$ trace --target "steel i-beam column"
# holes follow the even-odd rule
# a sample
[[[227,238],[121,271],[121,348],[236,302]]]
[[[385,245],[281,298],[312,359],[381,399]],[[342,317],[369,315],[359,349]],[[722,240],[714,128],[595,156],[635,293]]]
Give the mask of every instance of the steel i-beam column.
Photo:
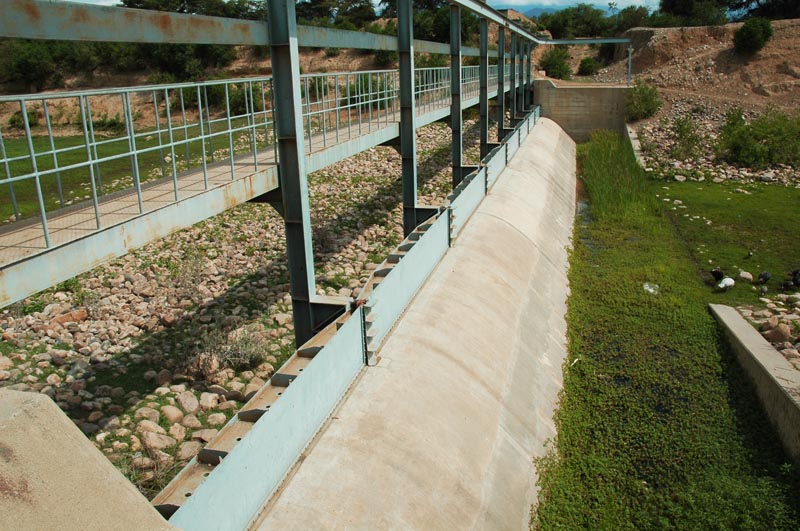
[[[400,93],[400,151],[402,163],[403,223],[405,236],[409,234],[415,229],[419,221],[417,202],[417,166],[416,143],[416,123],[414,95],[414,61],[413,38],[413,19],[412,0],[398,0],[397,8],[398,14],[398,50]]]
[[[497,63],[498,67],[498,87],[496,99],[498,132],[497,130],[497,141],[501,143],[505,135],[505,68],[506,64],[505,55],[505,29],[500,27],[498,33],[498,59]]]
[[[511,36],[510,55],[510,89],[509,93],[510,99],[510,108],[511,120],[510,125],[512,129],[516,122],[517,112],[517,100],[516,96],[517,92],[516,85],[516,73],[517,51],[517,38],[516,34],[512,32]]]
[[[463,179],[462,171],[463,161],[462,116],[461,83],[462,78],[461,55],[461,7],[453,2],[450,6],[450,76],[451,110],[452,152],[452,185],[454,189]]]
[[[525,92],[526,106],[526,110],[530,110],[532,107],[532,57],[533,43],[530,41],[528,41],[526,50],[527,64],[527,82]]]
[[[343,305],[314,301],[316,288],[315,281],[308,188],[305,166],[305,148],[302,126],[299,61],[294,3],[283,0],[268,0],[268,22],[274,85],[275,109],[275,119],[277,131],[280,186],[286,233],[288,262],[296,343],[298,347],[312,337],[320,325],[344,310]]]
[[[526,53],[525,55],[526,47],[526,42],[521,36],[519,40],[520,56],[520,69],[519,98],[519,104],[518,108],[523,115],[526,111],[525,92],[526,87],[525,80],[525,74],[527,66]]]
[[[480,40],[479,51],[480,55],[479,78],[479,124],[480,146],[480,156],[482,160],[489,153],[488,122],[488,21],[484,18],[480,18],[479,22],[480,32]]]

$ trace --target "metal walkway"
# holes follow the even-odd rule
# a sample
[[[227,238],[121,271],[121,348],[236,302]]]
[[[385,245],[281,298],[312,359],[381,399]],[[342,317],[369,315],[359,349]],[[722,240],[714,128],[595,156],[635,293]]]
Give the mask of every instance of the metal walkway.
[[[104,261],[219,212],[219,191],[227,196],[222,205],[223,210],[278,189],[274,120],[271,105],[271,78],[216,82],[0,98],[0,103],[42,114],[45,123],[38,137],[30,123],[24,124],[29,148],[26,154],[3,156],[0,162],[6,173],[7,198],[18,220],[0,227],[0,270],[9,270],[25,262],[26,277],[30,277],[32,266],[39,281],[29,289],[3,293],[8,303],[100,264]],[[399,107],[396,70],[303,75],[304,134],[307,147],[307,171],[317,170],[379,144],[390,142],[399,136]],[[99,136],[94,120],[82,119],[85,144],[61,147],[51,115],[76,100],[83,118],[92,115],[92,103],[106,105],[118,98],[125,117],[152,115],[152,125],[140,128],[126,125],[122,133]],[[449,68],[417,69],[416,113],[418,128],[451,114]],[[25,217],[19,210],[16,190],[27,181],[35,183],[39,206],[36,215]],[[463,67],[462,108],[478,105],[477,67]],[[79,173],[89,186],[90,197],[72,204],[62,182],[67,175]],[[128,175],[102,187],[104,169],[120,162],[129,162]],[[155,227],[146,218],[156,212],[180,205]],[[245,94],[245,110],[240,115],[231,110],[235,94]],[[224,101],[212,115],[209,92],[224,93]],[[50,256],[58,257],[57,277],[47,272]],[[187,106],[188,93],[201,103],[193,113]],[[65,166],[62,161],[78,152],[82,161]],[[0,128],[0,146],[5,155],[9,140],[2,137]],[[492,86],[497,87],[496,67],[489,73]],[[506,67],[504,88],[508,92],[510,71]],[[244,194],[226,192],[244,184]],[[43,139],[46,150],[35,150]],[[487,96],[495,97],[499,89],[495,87]],[[128,187],[116,190],[121,180]],[[152,144],[139,149],[136,144]],[[159,115],[171,114],[165,121]],[[140,237],[129,237],[134,230]]]

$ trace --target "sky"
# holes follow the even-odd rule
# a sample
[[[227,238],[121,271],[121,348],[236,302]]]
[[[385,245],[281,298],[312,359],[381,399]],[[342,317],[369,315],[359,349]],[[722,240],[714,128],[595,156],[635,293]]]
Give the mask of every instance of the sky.
[[[494,7],[519,7],[526,8],[530,6],[544,7],[565,8],[580,3],[580,0],[491,0],[487,3]],[[658,0],[616,0],[617,7],[620,9],[633,5],[642,5],[653,10],[658,7]],[[119,3],[119,0],[71,0],[100,5],[115,5]],[[608,2],[593,0],[582,0],[588,3],[594,4],[601,7],[606,7]]]

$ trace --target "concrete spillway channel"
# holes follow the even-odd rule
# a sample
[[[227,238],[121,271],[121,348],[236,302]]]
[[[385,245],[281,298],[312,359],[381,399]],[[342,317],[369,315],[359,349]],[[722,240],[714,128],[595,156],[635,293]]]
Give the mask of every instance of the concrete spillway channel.
[[[565,355],[568,250],[575,208],[575,144],[554,122],[531,115],[518,124],[481,170],[466,179],[452,194],[450,204],[411,234],[376,272],[358,306],[301,349],[190,464],[153,502],[173,526],[187,530],[226,529],[525,529],[536,496],[533,458],[544,453],[544,442],[554,434],[552,416],[561,382],[561,368]],[[55,435],[48,442],[67,454],[78,444],[98,458],[74,464],[59,477],[88,485],[101,475],[106,512],[92,513],[95,503],[77,489],[73,500],[67,488],[60,494],[62,503],[75,508],[74,528],[100,529],[116,506],[126,519],[105,528],[152,528],[154,508],[113,483],[126,481],[85,439]],[[48,465],[31,457],[24,468],[6,466],[0,458],[0,478],[7,482],[42,476]],[[35,484],[27,501],[0,496],[0,512],[31,512],[26,522],[37,529]],[[36,451],[19,445],[16,456]],[[62,415],[54,406],[47,414]]]

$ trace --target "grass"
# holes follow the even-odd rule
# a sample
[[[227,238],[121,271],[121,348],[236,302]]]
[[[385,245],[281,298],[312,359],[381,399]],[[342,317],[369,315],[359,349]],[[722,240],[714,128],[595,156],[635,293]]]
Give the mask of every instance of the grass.
[[[569,353],[564,372],[564,389],[556,419],[558,431],[549,454],[538,461],[540,504],[532,519],[533,529],[596,530],[779,530],[799,528],[800,508],[796,495],[800,476],[784,454],[747,379],[728,350],[706,303],[732,294],[715,295],[698,272],[699,266],[689,249],[706,237],[673,211],[657,196],[661,184],[649,181],[633,159],[629,146],[608,132],[579,148],[579,162],[589,195],[588,217],[577,226],[570,270]],[[649,294],[642,288],[645,281],[660,285],[658,295]]]

